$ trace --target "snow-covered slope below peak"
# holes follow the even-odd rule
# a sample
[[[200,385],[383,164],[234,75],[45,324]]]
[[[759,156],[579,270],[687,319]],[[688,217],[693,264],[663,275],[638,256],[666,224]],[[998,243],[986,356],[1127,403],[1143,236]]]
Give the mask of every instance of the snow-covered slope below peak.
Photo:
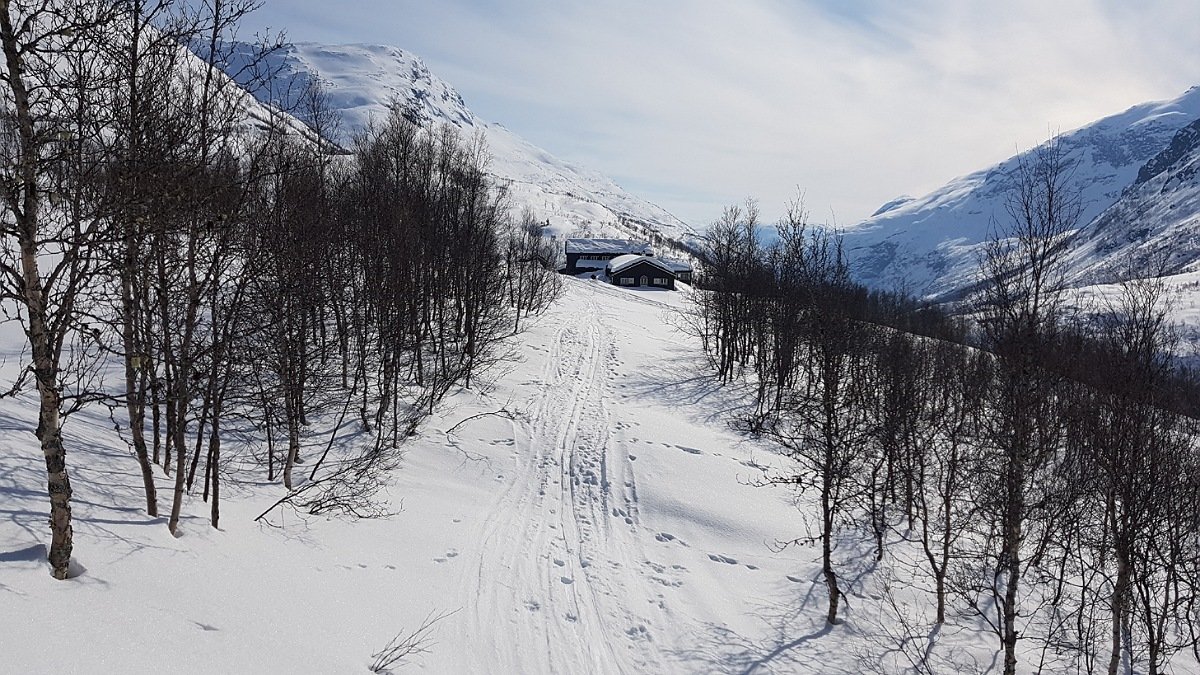
[[[958,178],[928,195],[890,206],[846,231],[846,246],[858,279],[874,287],[904,290],[921,295],[946,296],[969,285],[974,278],[978,245],[987,239],[996,224],[1005,225],[1005,199],[1013,184],[1022,154],[986,169]],[[1078,225],[1086,230],[1093,220],[1121,198],[1125,190],[1135,182],[1141,169],[1164,149],[1180,129],[1200,116],[1200,87],[1194,87],[1175,100],[1142,104],[1062,135],[1061,142],[1074,168],[1074,182],[1081,191],[1084,209]]]
[[[1079,284],[1111,283],[1121,280],[1131,270],[1155,275],[1174,274],[1200,269],[1200,118],[1179,131],[1167,148],[1140,169],[1138,181],[1115,203],[1075,238],[1070,255],[1075,282]]]
[[[266,66],[275,73],[271,86],[258,91],[258,97],[286,109],[295,109],[306,84],[317,79],[324,85],[332,108],[341,114],[341,127],[332,139],[347,146],[354,134],[376,120],[383,120],[394,103],[431,123],[455,125],[465,136],[481,133],[492,156],[491,170],[495,176],[508,184],[514,207],[530,207],[539,219],[550,223],[550,233],[560,236],[575,235],[612,236],[649,239],[660,238],[690,245],[696,241],[696,231],[664,209],[628,193],[606,175],[559,159],[517,135],[502,125],[483,121],[468,108],[461,94],[431,71],[418,56],[397,47],[361,44],[337,46],[298,42],[271,55]]]
[[[315,143],[320,139],[306,124],[285,110],[260,99],[245,89],[245,84],[227,74],[233,67],[233,62],[243,62],[247,54],[239,53],[229,64],[220,62],[225,58],[223,51],[214,66],[212,81],[208,84],[212,97],[211,110],[231,148],[246,150],[248,143],[272,129]],[[171,93],[162,95],[177,97],[176,103],[191,102],[172,113],[194,110],[209,72],[208,61],[182,44],[166,43],[170,45],[154,56],[165,67],[170,67],[173,81],[166,85]],[[120,27],[111,26],[100,33],[82,37],[80,48],[94,59],[98,67],[114,68],[114,61],[128,46],[130,38]],[[149,43],[158,41],[162,38],[153,27],[144,27],[143,40]]]
[[[1140,185],[1169,170],[1190,154],[1194,153],[1200,146],[1200,118],[1182,128],[1174,137],[1168,147],[1144,165],[1139,171],[1135,185]]]
[[[302,108],[300,102],[305,86],[317,79],[325,85],[329,106],[338,112],[342,126],[333,132],[331,140],[348,145],[354,133],[387,116],[390,105],[394,102],[424,118],[464,128],[473,127],[477,121],[457,91],[432,74],[419,57],[396,47],[365,44],[330,46],[313,43],[294,43],[272,53],[263,66],[272,76],[268,84],[260,89],[258,96],[286,108]],[[252,49],[249,45],[236,45],[235,49],[245,54]]]

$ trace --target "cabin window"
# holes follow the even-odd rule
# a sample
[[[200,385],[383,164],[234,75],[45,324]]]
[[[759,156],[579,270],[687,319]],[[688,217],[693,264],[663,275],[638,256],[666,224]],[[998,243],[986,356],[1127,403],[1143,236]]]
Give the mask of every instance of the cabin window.
[[[668,285],[668,280],[665,278],[654,278],[653,284],[657,286],[664,286],[664,287]]]
[[[630,286],[634,285],[634,279],[630,277],[620,277],[620,285],[625,286]]]

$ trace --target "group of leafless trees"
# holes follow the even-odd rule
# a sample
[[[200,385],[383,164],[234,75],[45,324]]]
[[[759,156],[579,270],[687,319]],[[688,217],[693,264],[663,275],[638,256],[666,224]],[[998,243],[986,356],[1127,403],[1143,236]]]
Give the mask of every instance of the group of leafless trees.
[[[558,291],[559,278],[547,269],[555,257],[534,217],[510,218],[504,191],[487,172],[488,155],[481,142],[424,124],[398,107],[342,150],[325,141],[337,122],[319,86],[305,92],[296,119],[259,107],[222,72],[239,21],[259,4],[251,0],[0,0],[0,145],[0,287],[6,313],[24,328],[30,364],[18,385],[32,379],[40,398],[36,434],[45,458],[51,507],[50,562],[55,578],[67,577],[72,548],[71,489],[61,431],[64,419],[87,404],[106,404],[141,466],[148,514],[159,515],[156,478],[170,476],[169,528],[178,530],[185,494],[200,493],[211,506],[211,524],[218,526],[222,478],[237,467],[261,467],[269,480],[282,480],[297,507],[364,515],[375,509],[367,497],[402,442],[440,399],[498,357],[497,342],[518,329],[523,318],[543,310]],[[345,429],[363,441],[354,453],[330,452]],[[303,461],[313,463],[306,479],[293,474]],[[328,441],[312,443],[319,418]]]
[[[929,589],[933,623],[983,621],[996,634],[1006,673],[1014,673],[1022,653],[1036,670],[1121,673],[1125,667],[1160,674],[1179,650],[1197,651],[1200,623],[1200,387],[1171,355],[1176,346],[1165,285],[1161,279],[1135,279],[1098,311],[1072,315],[1064,301],[1063,244],[1076,223],[1080,207],[1062,147],[1053,141],[1029,153],[1015,176],[1005,226],[981,253],[981,284],[959,317],[887,294],[870,293],[852,281],[838,238],[809,224],[800,204],[793,205],[766,245],[754,204],[729,208],[707,233],[702,283],[689,324],[700,339],[716,374],[724,381],[744,378],[756,386],[755,410],[740,421],[748,431],[776,441],[790,462],[764,476],[763,483],[791,485],[803,493],[808,534],[792,542],[818,547],[827,594],[827,621],[835,624],[848,589],[839,569],[867,547],[878,562],[891,556]],[[931,671],[930,662],[916,660],[916,670]]]

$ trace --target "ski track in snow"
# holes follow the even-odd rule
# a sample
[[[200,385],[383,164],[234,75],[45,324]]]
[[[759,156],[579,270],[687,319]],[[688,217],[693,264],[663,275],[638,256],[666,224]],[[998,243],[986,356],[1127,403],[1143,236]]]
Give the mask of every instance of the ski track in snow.
[[[638,524],[636,481],[628,451],[609,432],[612,427],[610,366],[618,357],[618,343],[595,301],[596,289],[576,286],[570,291],[588,294],[586,307],[562,321],[549,348],[538,391],[525,407],[528,415],[516,422],[513,476],[479,528],[471,578],[461,585],[473,635],[487,640],[494,660],[475,664],[481,672],[652,672],[662,647],[653,645],[655,624],[666,621],[667,605],[638,571],[646,559],[636,535]],[[523,645],[544,644],[539,663],[522,663]],[[511,624],[513,630],[498,630],[502,623]]]

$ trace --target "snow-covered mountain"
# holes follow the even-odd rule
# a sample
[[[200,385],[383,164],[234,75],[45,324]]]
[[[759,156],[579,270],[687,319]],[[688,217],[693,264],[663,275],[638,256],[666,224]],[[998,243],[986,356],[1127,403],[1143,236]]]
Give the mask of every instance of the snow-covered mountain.
[[[531,207],[540,220],[550,221],[550,231],[556,235],[585,234],[653,239],[656,235],[678,242],[693,242],[696,234],[692,228],[662,208],[631,195],[603,174],[559,159],[523,139],[499,123],[488,123],[472,113],[457,90],[433,73],[417,56],[396,47],[363,44],[335,46],[298,42],[270,55],[265,65],[274,75],[270,86],[256,90],[257,97],[285,109],[293,109],[306,85],[315,78],[324,84],[332,107],[341,114],[341,127],[333,140],[347,145],[354,133],[366,127],[373,120],[383,120],[393,101],[428,121],[456,126],[466,137],[481,132],[492,156],[491,172],[506,183],[515,207]],[[237,59],[231,64],[230,73],[237,73]]]
[[[1189,239],[1188,224],[1194,225],[1197,208],[1195,136],[1177,135],[1200,117],[1200,87],[1194,87],[1175,100],[1143,104],[1062,135],[1061,142],[1074,166],[1074,180],[1082,193],[1084,207],[1072,257],[1073,275],[1079,283],[1085,283],[1120,254],[1137,250],[1144,253],[1190,241],[1190,249],[1177,249],[1179,267],[1200,257],[1200,245]],[[846,245],[858,278],[870,286],[904,290],[921,295],[947,296],[969,285],[974,275],[979,244],[988,238],[995,223],[1004,224],[1006,195],[1013,183],[1021,156],[1017,156],[989,168],[956,179],[922,198],[899,198],[882,207],[876,214],[846,231]]]
[[[1078,283],[1091,284],[1118,281],[1126,268],[1158,274],[1175,274],[1200,270],[1200,118],[1179,131],[1168,146],[1142,167],[1134,184],[1126,190],[1122,197],[1076,237],[1071,255],[1074,274]]]

